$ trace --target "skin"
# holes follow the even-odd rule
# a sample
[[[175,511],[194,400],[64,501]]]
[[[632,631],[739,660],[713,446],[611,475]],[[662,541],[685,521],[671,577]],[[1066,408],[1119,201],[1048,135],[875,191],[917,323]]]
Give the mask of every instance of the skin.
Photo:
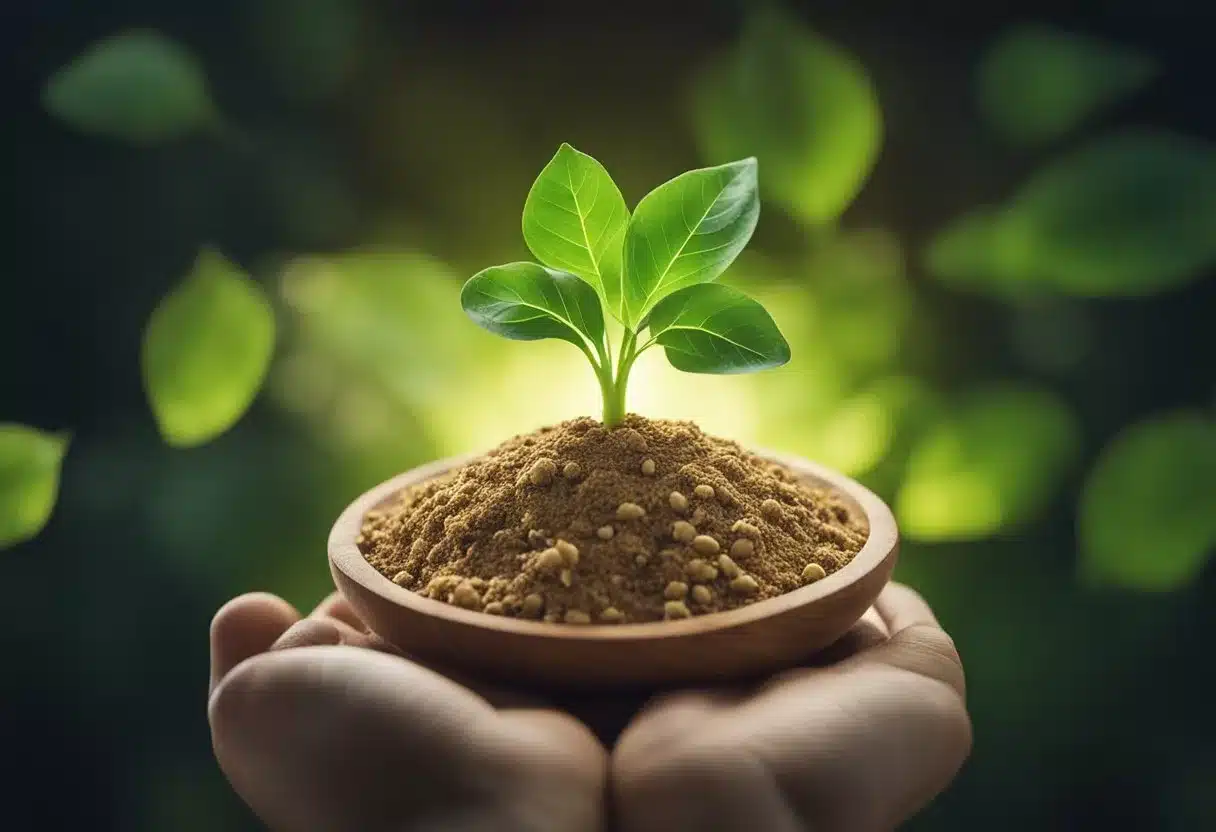
[[[306,618],[278,597],[259,593],[241,596],[224,605],[212,621],[209,714],[216,757],[234,788],[266,825],[279,832],[403,832],[407,830],[670,830],[687,829],[865,832],[894,829],[948,786],[970,752],[972,738],[961,663],[953,644],[919,594],[892,583],[852,631],[811,666],[788,672],[750,689],[687,691],[653,699],[632,717],[609,751],[580,720],[535,698],[469,685],[415,663],[373,637],[341,597],[332,595]]]

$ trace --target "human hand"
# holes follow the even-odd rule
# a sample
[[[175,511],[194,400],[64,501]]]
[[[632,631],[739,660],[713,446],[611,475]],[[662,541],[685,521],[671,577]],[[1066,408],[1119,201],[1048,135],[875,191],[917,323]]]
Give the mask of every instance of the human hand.
[[[283,600],[255,594],[227,604],[213,626],[213,687],[211,714],[217,756],[239,793],[275,829],[404,829],[465,824],[468,828],[597,829],[603,813],[604,751],[577,722],[555,711],[521,710],[527,703],[482,690],[501,710],[447,679],[395,656],[364,660],[351,648],[391,649],[368,634],[345,602],[334,596],[303,622]],[[619,826],[628,830],[696,828],[890,830],[947,785],[970,750],[970,726],[963,703],[963,673],[952,644],[917,594],[893,584],[849,635],[817,660],[835,664],[783,674],[755,693],[693,692],[664,697],[642,711],[618,742],[612,764]],[[529,738],[521,758],[504,749],[502,720],[520,722]],[[256,671],[266,653],[294,647],[293,656]],[[478,750],[486,737],[493,754]],[[403,705],[393,693],[410,695]]]
[[[549,830],[575,832],[603,827],[606,752],[582,724],[567,715],[484,689],[478,693],[398,655],[365,630],[346,602],[335,594],[304,620],[283,600],[264,593],[235,598],[216,613],[211,632],[212,671],[208,712],[216,757],[236,791],[265,823],[276,832],[399,832],[406,830]]]
[[[663,697],[644,709],[619,739],[612,757],[612,779],[619,827],[627,832],[693,829],[840,832],[886,832],[914,814],[949,784],[970,752],[972,733],[966,706],[962,664],[952,642],[922,598],[907,587],[891,583],[848,637],[819,659],[835,663],[784,673],[750,693],[689,692]]]

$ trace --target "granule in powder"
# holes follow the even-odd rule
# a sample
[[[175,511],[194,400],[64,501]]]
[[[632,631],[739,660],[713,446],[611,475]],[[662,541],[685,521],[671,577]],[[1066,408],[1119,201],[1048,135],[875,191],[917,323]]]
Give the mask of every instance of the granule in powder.
[[[494,614],[576,624],[641,622],[708,614],[780,595],[842,568],[860,549],[869,533],[865,520],[838,493],[806,484],[785,467],[751,453],[734,442],[706,435],[694,423],[654,420],[631,415],[613,430],[585,417],[514,438],[456,470],[407,489],[366,517],[360,538],[362,552],[374,567],[403,587],[441,601]],[[670,587],[680,584],[694,603],[671,598]]]

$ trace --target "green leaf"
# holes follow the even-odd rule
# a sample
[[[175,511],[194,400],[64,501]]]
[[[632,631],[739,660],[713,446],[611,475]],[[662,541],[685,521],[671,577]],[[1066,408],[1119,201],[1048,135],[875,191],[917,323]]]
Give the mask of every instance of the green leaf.
[[[468,280],[461,293],[461,303],[468,316],[481,327],[507,338],[526,341],[553,338],[568,341],[586,352],[589,348],[598,350],[604,341],[605,331],[601,305],[595,290],[586,282],[571,274],[526,262],[516,262],[484,269]]]
[[[626,230],[624,249],[625,273],[623,324],[636,330],[649,312],[664,297],[686,286],[713,281],[721,275],[748,243],[758,222],[757,165],[754,157],[719,166],[694,170],[680,175],[650,192],[638,204]]]
[[[67,435],[46,433],[26,426],[0,423],[0,548],[9,547],[33,538],[43,529],[50,518],[57,498],[61,464],[70,440]]]
[[[800,270],[814,298],[818,313],[814,325],[818,340],[829,347],[842,372],[868,379],[879,373],[885,373],[909,356],[911,330],[916,324],[915,295],[907,276],[904,251],[898,236],[879,227],[836,232],[818,239],[813,252]]]
[[[204,248],[200,253],[189,276],[159,303],[147,324],[141,349],[145,390],[162,436],[173,447],[197,446],[225,432],[243,415],[257,395],[269,366],[275,343],[275,321],[273,309],[259,286],[218,252]]]
[[[942,231],[926,250],[926,267],[941,282],[998,295],[1051,292],[1080,297],[1136,297],[1172,289],[1199,278],[1216,260],[1216,148],[1206,142],[1161,131],[1135,129],[1107,136],[1068,154],[1033,176],[1006,206],[969,215]]]
[[[271,77],[288,97],[296,101],[316,102],[333,95],[350,77],[364,53],[360,50],[364,24],[359,4],[354,0],[259,0],[255,3],[242,4],[255,42],[251,50],[266,66]]]
[[[1138,295],[1174,287],[1197,277],[1216,259],[1216,149],[1207,142],[1162,132],[1133,130],[1105,137],[1064,158],[1034,177],[1018,194],[1005,221],[1011,223],[1011,238],[1026,241],[1034,270],[1056,288],[1075,295]]]
[[[656,306],[650,315],[649,326],[653,339],[664,348],[669,362],[677,369],[692,373],[729,374],[752,372],[783,365],[791,359],[790,349],[770,315],[759,303],[737,290],[724,285],[711,283],[691,286],[669,295]]]
[[[799,450],[812,459],[854,477],[869,474],[879,468],[890,469],[892,479],[902,470],[914,440],[940,417],[938,395],[922,381],[912,376],[892,375],[877,380],[843,399],[824,417],[808,424],[806,420],[799,420],[798,429],[807,435]]]
[[[368,244],[328,256],[311,255],[294,258],[283,272],[281,288],[297,354],[284,360],[283,376],[295,374],[298,363],[329,363],[335,384],[344,379],[361,379],[403,405],[414,407],[433,406],[450,398],[450,384],[475,367],[483,367],[487,353],[501,346],[497,338],[467,326],[467,317],[452,300],[452,285],[459,286],[459,276],[442,261],[417,251]],[[322,381],[324,371],[309,366],[298,372],[302,382],[294,387],[304,396],[317,396],[329,386]],[[297,363],[300,350],[312,355]],[[400,367],[409,366],[411,371],[403,377]],[[427,361],[417,361],[418,355],[427,355]]]
[[[181,45],[156,32],[142,29],[114,35],[93,45],[69,64],[55,72],[43,88],[43,104],[51,114],[80,131],[141,145],[158,144],[183,136],[213,121],[216,116],[203,70],[192,54]]]
[[[982,539],[1029,522],[1049,502],[1074,460],[1079,440],[1076,419],[1064,403],[1045,391],[1004,385],[978,390],[958,404],[944,420],[927,431],[914,446],[908,460],[905,479],[896,497],[895,507],[900,526],[909,539],[930,542]]]
[[[624,233],[629,221],[629,210],[618,188],[602,164],[564,142],[535,181],[528,195],[523,212],[523,235],[532,253],[547,266],[574,274],[590,283],[603,299],[605,305],[615,317],[623,319],[622,252]]]
[[[1115,103],[1145,86],[1158,74],[1154,60],[1128,48],[1038,24],[1014,26],[997,39],[983,59],[976,78],[980,111],[992,128],[1012,144],[1023,146],[1041,145],[1063,137]]]
[[[1101,453],[1082,490],[1078,524],[1082,573],[1097,583],[1160,591],[1178,588],[1195,579],[1216,547],[1216,423],[1192,411],[1165,414],[1123,430]]]
[[[938,280],[948,285],[1004,297],[1018,297],[1040,291],[1041,281],[1035,281],[1029,258],[1029,248],[1011,235],[1012,225],[1006,222],[999,208],[978,208],[960,217],[936,235],[925,250],[925,268]]]
[[[762,190],[765,196],[783,204],[793,215],[810,224],[825,224],[836,220],[858,194],[876,163],[882,140],[882,116],[874,86],[860,62],[848,52],[806,28],[801,22],[779,9],[763,8],[749,17],[739,46],[731,53],[710,63],[694,83],[691,106],[696,136],[703,154],[712,164],[751,155],[758,157],[766,172]]]

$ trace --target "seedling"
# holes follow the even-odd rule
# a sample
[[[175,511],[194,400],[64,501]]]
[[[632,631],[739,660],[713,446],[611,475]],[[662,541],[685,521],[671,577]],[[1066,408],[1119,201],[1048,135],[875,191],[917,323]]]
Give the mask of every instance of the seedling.
[[[592,364],[603,395],[603,423],[612,427],[624,417],[628,376],[639,355],[655,344],[661,345],[674,368],[691,373],[728,374],[755,371],[782,365],[790,360],[790,348],[766,310],[743,292],[714,282],[732,263],[751,238],[759,216],[756,158],[685,172],[646,194],[631,214],[616,184],[599,161],[564,142],[533,183],[523,209],[522,228],[525,242],[540,263],[514,262],[483,269],[464,285],[460,301],[466,313],[484,329],[514,340],[562,339],[576,345]],[[624,326],[615,359],[604,310]]]

